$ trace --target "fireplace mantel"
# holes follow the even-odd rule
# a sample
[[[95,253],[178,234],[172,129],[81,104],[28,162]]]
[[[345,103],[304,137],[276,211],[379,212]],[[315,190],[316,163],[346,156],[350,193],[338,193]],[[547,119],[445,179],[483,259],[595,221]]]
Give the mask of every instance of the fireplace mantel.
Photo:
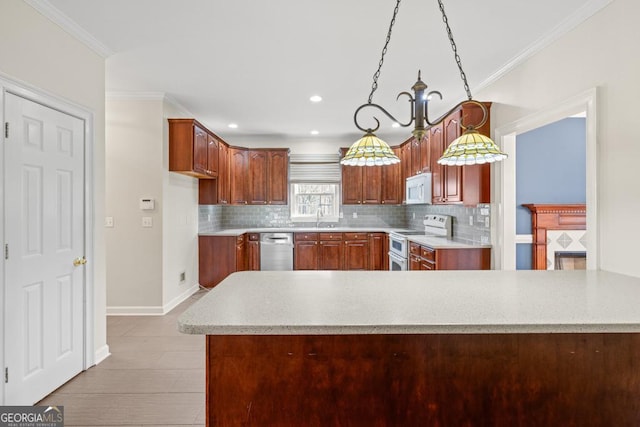
[[[533,269],[538,270],[546,270],[547,266],[546,262],[547,258],[547,230],[586,230],[586,204],[524,204],[522,205],[531,211],[532,215],[533,255]]]

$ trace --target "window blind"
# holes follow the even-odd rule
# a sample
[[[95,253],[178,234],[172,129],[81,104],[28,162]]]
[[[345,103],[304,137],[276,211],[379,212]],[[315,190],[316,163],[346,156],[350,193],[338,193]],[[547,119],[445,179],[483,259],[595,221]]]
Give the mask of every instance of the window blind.
[[[339,183],[341,180],[341,167],[339,161],[340,157],[339,154],[291,154],[289,161],[289,179],[290,183],[310,182]]]

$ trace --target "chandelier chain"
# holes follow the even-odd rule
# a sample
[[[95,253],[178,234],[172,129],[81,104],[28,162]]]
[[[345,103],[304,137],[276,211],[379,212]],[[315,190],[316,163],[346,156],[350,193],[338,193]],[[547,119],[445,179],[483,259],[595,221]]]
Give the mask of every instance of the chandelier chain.
[[[454,55],[460,74],[468,99],[471,100],[472,98],[471,92],[468,84],[466,75],[462,67],[461,59],[457,51],[457,47],[453,37],[451,29],[449,25],[447,16],[445,12],[444,7],[442,0],[438,0],[439,7],[442,14],[442,19],[445,25],[447,33]]]
[[[373,76],[373,81],[370,94],[368,99],[368,103],[371,104],[372,102],[374,92],[378,89],[378,81],[384,61],[385,54],[386,54],[391,37],[393,27],[395,23],[401,0],[397,0],[396,5],[394,9],[392,18],[389,27],[385,43],[383,47],[377,70],[376,71]]]

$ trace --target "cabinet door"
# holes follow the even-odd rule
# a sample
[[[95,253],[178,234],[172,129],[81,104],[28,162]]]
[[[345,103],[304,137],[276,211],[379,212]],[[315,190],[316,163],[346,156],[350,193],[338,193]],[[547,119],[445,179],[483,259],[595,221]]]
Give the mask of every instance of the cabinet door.
[[[208,166],[208,134],[201,128],[194,124],[193,130],[194,134],[193,155],[193,171],[207,176]]]
[[[267,198],[268,204],[286,205],[288,200],[288,150],[273,150],[268,153],[268,175]]]
[[[462,167],[458,166],[443,166],[444,176],[444,190],[443,199],[445,203],[457,203],[462,201]],[[444,127],[444,150],[453,141],[460,136],[460,119],[461,113],[459,110],[446,117],[443,123]]]
[[[228,204],[230,197],[230,188],[229,165],[229,148],[225,143],[219,142],[219,152],[218,175],[217,183],[218,203],[221,204]]]
[[[247,199],[250,204],[256,204],[260,205],[267,204],[267,185],[268,179],[267,175],[268,159],[267,161],[268,155],[267,151],[261,150],[250,150],[248,153],[248,182]]]
[[[369,256],[368,249],[368,244],[367,240],[345,240],[344,245],[344,270],[368,270],[368,260]]]
[[[430,132],[427,131],[423,137],[420,142],[420,170],[423,172],[431,172],[431,157],[430,136]]]
[[[422,167],[421,163],[422,159],[421,148],[421,141],[414,137],[411,141],[411,176],[422,173]]]
[[[198,243],[199,241],[199,283],[203,286],[208,287],[212,287],[216,285],[230,274],[236,271],[237,265],[236,236],[199,236]]]
[[[392,165],[381,166],[382,171],[381,184],[381,204],[401,204],[403,199],[402,194],[404,191],[404,182],[401,181],[401,163],[397,163]],[[395,154],[400,157],[401,153],[401,149],[398,147],[393,148]]]
[[[401,145],[401,155],[402,181],[406,183],[406,178],[413,175],[411,170],[412,168],[411,161],[411,140],[408,140]]]
[[[244,236],[238,236],[236,243],[236,271],[244,271],[248,269],[247,255],[246,250],[247,250],[245,241],[244,240]]]
[[[230,168],[229,173],[230,180],[229,184],[230,190],[230,204],[247,204],[246,194],[247,168],[247,152],[245,149],[229,147],[229,164]]]
[[[213,177],[218,177],[219,153],[219,145],[218,140],[214,137],[208,133],[207,138],[207,174]]]
[[[362,193],[363,171],[364,167],[343,165],[341,168],[342,172],[342,194],[343,204],[361,204],[362,200]],[[342,149],[342,157],[346,154],[346,149]]]
[[[317,241],[300,241],[295,243],[294,250],[294,270],[318,270],[318,242]]]
[[[381,200],[382,168],[385,166],[367,166],[358,168],[362,169],[362,204],[380,204]]]
[[[321,239],[319,249],[319,270],[342,270],[343,251],[342,242],[341,240],[333,241],[322,241]]]
[[[387,254],[384,250],[386,239],[386,233],[368,233],[368,247],[369,255],[368,270],[386,270],[385,261]]]
[[[260,250],[259,233],[251,233],[248,235],[249,239],[247,243],[247,252],[248,270],[253,271],[260,271]]]
[[[444,167],[436,162],[442,156],[444,149],[443,127],[442,123],[432,126],[429,131],[430,133],[431,163],[432,181],[432,202],[435,204],[443,202],[444,194],[444,179],[443,175],[444,171]]]

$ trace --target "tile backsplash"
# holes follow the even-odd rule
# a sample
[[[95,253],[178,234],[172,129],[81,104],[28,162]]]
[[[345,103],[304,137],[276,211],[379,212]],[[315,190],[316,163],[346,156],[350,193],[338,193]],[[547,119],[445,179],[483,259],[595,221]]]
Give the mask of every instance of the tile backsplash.
[[[343,216],[336,225],[350,227],[393,227],[421,230],[425,227],[422,222],[425,215],[435,213],[453,216],[453,237],[467,243],[486,244],[490,243],[491,237],[490,216],[491,212],[489,204],[481,204],[475,207],[467,207],[456,205],[414,205],[378,206],[343,205],[341,208]],[[310,223],[293,223],[290,219],[290,213],[289,206],[239,206],[199,205],[199,233],[213,232],[221,229],[255,227],[263,228],[274,227],[308,227]]]

